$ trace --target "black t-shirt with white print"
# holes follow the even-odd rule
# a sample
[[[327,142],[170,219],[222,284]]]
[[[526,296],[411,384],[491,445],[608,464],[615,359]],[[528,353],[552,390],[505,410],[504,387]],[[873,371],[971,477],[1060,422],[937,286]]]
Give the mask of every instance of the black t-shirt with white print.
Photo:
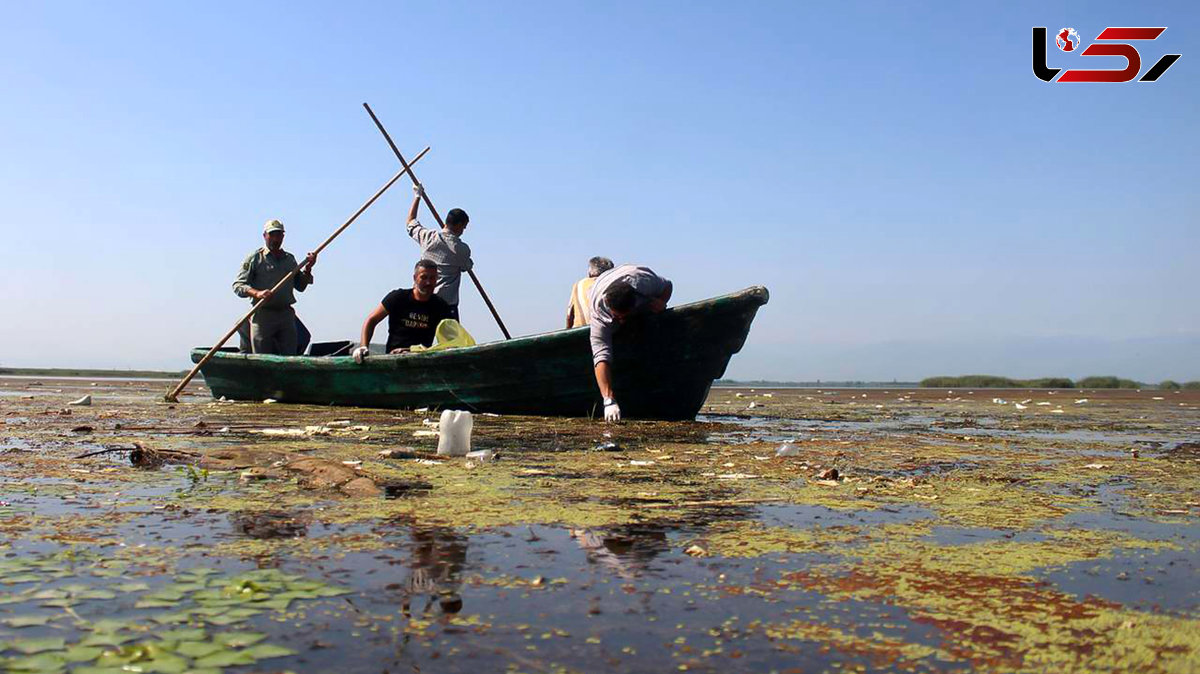
[[[451,317],[449,304],[435,295],[425,302],[417,301],[413,296],[413,288],[393,290],[384,297],[380,304],[388,311],[388,337],[386,345],[388,353],[397,348],[406,348],[418,344],[430,347],[434,340],[436,327],[441,320]]]

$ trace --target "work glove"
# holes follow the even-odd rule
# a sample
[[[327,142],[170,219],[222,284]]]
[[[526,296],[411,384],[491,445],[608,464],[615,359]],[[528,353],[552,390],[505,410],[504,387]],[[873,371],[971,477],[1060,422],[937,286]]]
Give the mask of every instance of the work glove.
[[[414,197],[418,199],[422,198],[424,196],[424,192],[423,185],[419,184],[413,185],[413,189]]]
[[[353,359],[358,364],[362,364],[369,353],[369,348],[366,346],[360,346],[355,348],[352,352]]]
[[[607,397],[604,401],[605,420],[608,422],[618,422],[621,418],[621,412],[619,406],[615,400]]]

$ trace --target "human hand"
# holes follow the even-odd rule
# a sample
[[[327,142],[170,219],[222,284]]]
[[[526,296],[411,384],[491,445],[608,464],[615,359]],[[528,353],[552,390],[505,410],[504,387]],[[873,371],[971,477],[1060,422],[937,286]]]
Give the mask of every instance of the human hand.
[[[303,266],[306,268],[305,271],[311,273],[312,268],[315,264],[317,260],[317,253],[313,252],[309,252],[306,256]]]
[[[621,411],[615,399],[604,399],[605,422],[617,422],[621,420]]]
[[[356,347],[352,352],[352,356],[355,362],[359,364],[363,363],[369,353],[369,347],[365,346]]]
[[[273,296],[273,292],[270,288],[265,290],[260,290],[255,292],[254,296],[260,301],[267,301]]]
[[[406,353],[410,351],[410,349],[406,347],[399,347],[401,348],[392,349],[389,353],[393,355],[398,354]]]
[[[425,196],[423,185],[419,183],[413,185],[414,198],[419,199]]]

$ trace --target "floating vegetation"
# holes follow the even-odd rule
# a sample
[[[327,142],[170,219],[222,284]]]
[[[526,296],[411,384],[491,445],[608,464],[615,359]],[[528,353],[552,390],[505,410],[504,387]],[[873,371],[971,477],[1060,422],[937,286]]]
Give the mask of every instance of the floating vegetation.
[[[194,396],[167,406],[153,383],[114,382],[97,387],[1,379],[0,430],[0,665],[14,672],[424,671],[488,667],[524,671],[617,670],[1008,671],[1200,671],[1200,519],[1200,391],[1003,392],[959,390],[713,390],[701,422],[606,425],[591,420],[479,416],[472,447],[501,458],[493,462],[436,456],[430,429],[437,413],[220,402]],[[86,393],[92,406],[65,406]]]

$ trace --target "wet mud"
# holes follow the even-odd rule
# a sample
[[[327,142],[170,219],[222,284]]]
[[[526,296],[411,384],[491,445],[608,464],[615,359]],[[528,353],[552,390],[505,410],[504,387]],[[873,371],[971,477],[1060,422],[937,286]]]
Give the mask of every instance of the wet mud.
[[[435,456],[437,413],[215,401],[194,383],[176,405],[161,402],[166,382],[1,378],[0,403],[0,666],[15,672],[498,671],[1059,672],[1200,672],[1200,392],[1136,391],[714,389],[697,422],[604,424],[589,420],[477,415],[472,448],[492,453],[473,460]],[[66,404],[91,394],[89,407]]]

